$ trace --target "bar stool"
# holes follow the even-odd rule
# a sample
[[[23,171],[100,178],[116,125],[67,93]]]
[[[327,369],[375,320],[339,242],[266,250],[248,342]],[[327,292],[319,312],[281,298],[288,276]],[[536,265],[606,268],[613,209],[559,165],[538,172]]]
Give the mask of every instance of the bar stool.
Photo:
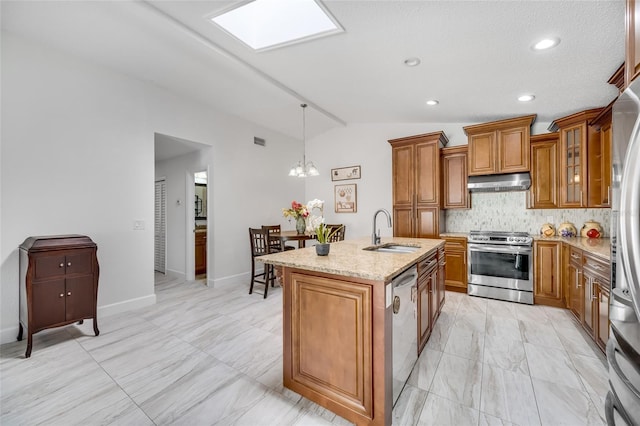
[[[257,274],[255,270],[256,262],[256,258],[271,253],[269,237],[268,231],[260,228],[249,228],[249,232],[251,248],[251,281],[249,294],[252,294],[254,283],[265,284],[264,297],[265,299],[267,297],[269,282],[274,287],[275,275],[273,265],[268,264],[264,264],[263,272]],[[256,279],[263,276],[262,280]]]
[[[296,248],[289,246],[285,245],[283,241],[278,238],[271,236],[274,234],[280,234],[281,230],[281,225],[262,225],[261,230],[267,230],[269,235],[269,239],[270,249],[271,253],[279,252],[285,250],[293,250]]]

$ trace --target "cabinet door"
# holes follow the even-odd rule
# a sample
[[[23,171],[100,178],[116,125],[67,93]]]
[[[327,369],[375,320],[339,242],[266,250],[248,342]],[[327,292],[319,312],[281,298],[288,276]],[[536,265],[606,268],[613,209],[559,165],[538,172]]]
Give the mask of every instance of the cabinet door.
[[[442,210],[437,207],[419,207],[417,210],[417,221],[416,225],[417,227],[415,237],[418,238],[439,238],[439,227],[440,217]]]
[[[611,124],[601,127],[601,173],[602,179],[601,194],[600,198],[602,207],[611,207],[611,183],[612,161],[611,154],[612,156],[612,128]]]
[[[497,150],[498,156],[497,173],[508,173],[529,171],[529,158],[530,154],[529,137],[529,131],[527,126],[509,128],[508,130],[498,130],[497,134],[498,144]]]
[[[531,145],[531,176],[532,182],[530,192],[530,199],[529,208],[558,208],[557,189],[558,185],[557,176],[557,142],[542,142]]]
[[[552,241],[536,241],[535,245],[534,274],[534,303],[539,304],[543,304],[558,307],[564,307],[562,296],[562,292],[560,264],[560,255],[561,257],[560,243]]]
[[[437,278],[438,296],[438,312],[439,314],[445,302],[445,271],[446,263],[444,259],[444,252],[443,255],[443,261],[439,263]]]
[[[609,291],[605,284],[601,285],[599,283],[596,288],[597,304],[598,307],[597,312],[597,337],[596,341],[603,351],[605,350],[606,344],[609,338]]]
[[[467,209],[471,207],[471,198],[467,187],[468,175],[467,171],[468,161],[466,152],[462,152],[453,154],[443,155],[442,160],[442,170],[444,194],[443,206],[445,210],[454,208],[463,209]]]
[[[585,145],[583,140],[586,134],[586,124],[582,123],[568,128],[561,129],[561,143],[560,174],[560,207],[582,207],[586,201],[583,191],[583,184],[586,180],[585,164],[584,157],[585,149]]]
[[[413,228],[413,210],[410,206],[408,207],[394,207],[393,229],[394,237],[414,237]]]
[[[583,302],[584,302],[583,293],[582,272],[579,268],[572,264],[569,264],[568,272],[570,299],[570,310],[579,322],[582,322],[584,317]]]
[[[196,233],[195,246],[195,274],[201,274],[206,273],[206,233],[202,232],[203,233]]]
[[[445,278],[445,286],[461,288],[466,292],[467,286],[467,277],[466,250],[462,250],[451,247],[447,241],[445,249],[446,253]]]
[[[66,313],[65,317],[67,321],[77,320],[94,316],[94,304],[96,300],[94,292],[93,274],[79,276],[69,277],[66,280],[66,291],[65,295],[66,309]]]
[[[439,186],[440,167],[439,146],[437,141],[426,143],[419,143],[415,145],[416,165],[416,188],[417,204],[428,204],[438,206],[439,200],[440,184]]]
[[[596,316],[594,288],[595,279],[587,273],[583,273],[584,278],[583,282],[584,282],[584,305],[583,325],[585,329],[591,336],[595,336],[595,328]]]
[[[414,201],[414,147],[411,145],[392,147],[393,184],[393,206],[412,206]]]
[[[480,175],[496,173],[497,169],[496,162],[496,132],[488,132],[469,136],[469,175]]]
[[[64,323],[66,318],[65,315],[65,281],[63,277],[60,278],[40,281],[34,281],[32,285],[32,304],[31,309],[32,321],[30,324],[34,329],[29,332],[34,332],[52,325]]]
[[[431,327],[434,326],[439,313],[440,297],[439,293],[438,280],[438,266],[430,273],[431,306]]]
[[[431,294],[430,289],[430,281],[427,275],[419,280],[418,287],[418,323],[419,353],[421,352],[429,337],[431,332],[431,303],[430,298]]]
[[[640,0],[627,0],[626,21],[626,60],[625,64],[626,68],[626,73],[625,82],[627,86],[640,74]]]

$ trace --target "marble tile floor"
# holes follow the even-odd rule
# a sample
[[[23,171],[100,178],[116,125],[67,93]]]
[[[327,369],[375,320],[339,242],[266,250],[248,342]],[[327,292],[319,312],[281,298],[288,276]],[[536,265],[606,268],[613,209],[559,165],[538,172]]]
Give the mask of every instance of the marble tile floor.
[[[145,425],[345,425],[350,423],[282,386],[282,339],[281,288],[270,289],[266,301],[260,291],[249,296],[247,282],[232,283],[216,288],[205,287],[201,281],[183,282],[156,275],[157,305],[123,314],[99,318],[100,336],[93,336],[91,321],[35,334],[33,353],[30,359],[24,359],[26,340],[0,346],[0,425],[44,424],[51,425],[94,424]],[[549,307],[520,305],[447,292],[445,306],[431,337],[393,411],[394,425],[604,425],[604,398],[608,389],[605,357],[576,324],[568,311]]]

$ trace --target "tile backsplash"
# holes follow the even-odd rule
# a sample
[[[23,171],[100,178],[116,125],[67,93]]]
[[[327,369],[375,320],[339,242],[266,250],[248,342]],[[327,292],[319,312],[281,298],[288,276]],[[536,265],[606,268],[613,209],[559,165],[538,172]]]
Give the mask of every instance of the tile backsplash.
[[[515,192],[481,193],[472,193],[472,209],[464,210],[446,210],[446,232],[459,232],[466,233],[472,230],[481,230],[527,232],[531,234],[538,234],[543,223],[552,222],[557,229],[559,224],[565,221],[572,222],[579,232],[585,222],[589,220],[594,220],[600,223],[603,228],[605,237],[610,236],[610,209],[597,208],[563,209],[526,209],[528,191],[517,191]]]

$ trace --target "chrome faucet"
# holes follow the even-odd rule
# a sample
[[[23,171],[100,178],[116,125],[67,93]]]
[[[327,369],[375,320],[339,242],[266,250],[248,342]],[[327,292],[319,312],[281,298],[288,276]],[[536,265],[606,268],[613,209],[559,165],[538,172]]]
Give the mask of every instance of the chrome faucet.
[[[375,245],[379,244],[381,240],[379,229],[376,234],[376,220],[378,213],[382,212],[386,214],[388,223],[388,227],[391,228],[392,226],[392,222],[390,213],[387,210],[383,209],[379,209],[374,213],[373,220],[372,244]]]

